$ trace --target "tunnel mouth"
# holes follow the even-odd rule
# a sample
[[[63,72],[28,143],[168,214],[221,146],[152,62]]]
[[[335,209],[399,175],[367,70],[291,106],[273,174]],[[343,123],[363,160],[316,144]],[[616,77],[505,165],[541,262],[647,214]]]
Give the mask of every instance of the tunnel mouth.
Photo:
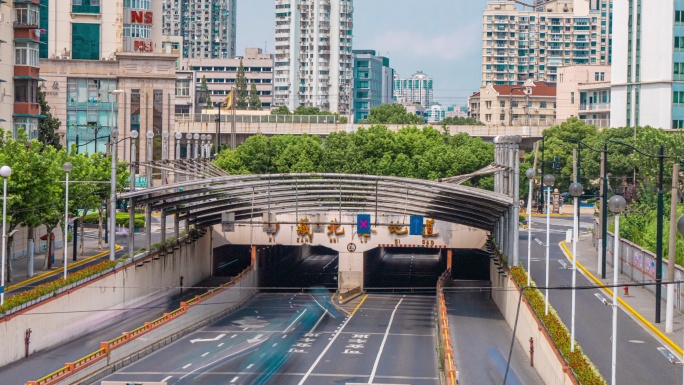
[[[365,256],[365,288],[367,292],[378,293],[422,292],[434,294],[438,278],[446,270],[446,249],[418,248],[401,248],[389,247],[369,250]]]
[[[258,274],[260,291],[281,293],[286,292],[305,292],[315,289],[325,289],[330,292],[335,292],[338,287],[338,271],[339,255],[337,251],[324,246],[313,245],[295,246],[286,246],[278,245],[258,250],[259,270]]]

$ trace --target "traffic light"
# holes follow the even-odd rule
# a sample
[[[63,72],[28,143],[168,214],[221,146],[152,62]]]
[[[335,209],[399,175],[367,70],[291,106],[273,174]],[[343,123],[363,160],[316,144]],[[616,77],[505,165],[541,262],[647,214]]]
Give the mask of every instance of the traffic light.
[[[560,167],[559,163],[560,159],[558,157],[554,157],[553,162],[553,168],[557,170],[561,168]]]

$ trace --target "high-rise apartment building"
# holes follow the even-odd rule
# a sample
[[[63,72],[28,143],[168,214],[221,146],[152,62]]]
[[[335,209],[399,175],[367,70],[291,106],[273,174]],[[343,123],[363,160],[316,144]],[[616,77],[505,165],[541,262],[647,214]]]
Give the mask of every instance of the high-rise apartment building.
[[[611,127],[620,127],[651,126],[666,129],[684,129],[684,0],[635,0],[616,2],[614,13],[615,27],[614,32],[611,91]]]
[[[482,84],[509,85],[523,84],[527,79],[548,82],[557,82],[557,71],[559,66],[594,64],[611,64],[612,16],[612,0],[567,0],[535,1],[533,10],[524,9],[513,0],[489,2],[483,16],[482,73]]]
[[[147,133],[154,133],[154,157],[161,155],[162,132],[173,133],[174,125],[173,117],[177,54],[163,53],[163,41],[161,19],[162,4],[158,1],[142,0],[111,1],[89,0],[73,1],[66,5],[60,0],[41,0],[42,10],[49,12],[49,17],[41,20],[42,38],[45,48],[40,50],[41,84],[54,116],[62,122],[59,133],[69,151],[75,143],[79,152],[105,152],[108,135],[116,130],[121,138],[129,137],[131,131],[138,131],[143,139]],[[122,140],[119,145],[121,159],[130,159],[130,142]],[[138,159],[146,159],[146,146],[139,146]]]
[[[389,65],[389,59],[381,56],[377,56],[376,51],[372,50],[354,50],[353,53],[354,68],[353,115],[355,122],[366,119],[372,108],[385,104],[389,104],[393,102],[394,71]]]
[[[275,0],[275,85],[274,106],[285,105],[291,110],[299,106],[311,106],[346,115],[351,114],[352,90],[352,54],[353,0]]]
[[[412,103],[419,104],[425,108],[430,108],[433,103],[433,80],[426,74],[421,71],[418,71],[408,78],[402,78],[397,73],[394,77],[394,100],[399,103]]]
[[[237,0],[163,0],[163,33],[167,36],[181,36],[183,40],[183,58],[221,59],[232,58],[236,55],[236,12]],[[125,2],[148,1],[151,0],[129,0]]]
[[[19,129],[25,130],[31,138],[36,137],[39,119],[41,118],[38,100],[38,92],[40,77],[39,61],[40,25],[42,12],[39,0],[11,0],[9,1],[0,1],[0,59],[0,115],[0,127],[16,134]]]

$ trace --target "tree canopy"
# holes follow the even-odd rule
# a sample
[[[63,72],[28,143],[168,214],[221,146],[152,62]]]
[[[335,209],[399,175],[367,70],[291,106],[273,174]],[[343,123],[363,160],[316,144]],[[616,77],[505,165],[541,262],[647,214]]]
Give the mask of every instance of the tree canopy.
[[[484,125],[483,123],[473,118],[469,117],[448,117],[446,118],[441,120],[439,123],[444,126],[449,125]]]
[[[247,98],[248,94],[247,89],[247,83],[245,75],[245,71],[244,66],[241,59],[236,76],[235,85],[235,90],[236,94],[235,98],[236,104],[236,108],[239,110],[245,110],[249,108],[249,103]]]
[[[288,107],[286,106],[280,106],[276,108],[271,110],[271,114],[274,115],[290,115],[291,113]]]
[[[45,116],[39,121],[38,130],[38,140],[43,143],[44,146],[51,146],[58,150],[62,148],[59,136],[57,133],[61,124],[60,120],[54,117],[51,112],[51,107],[47,104],[45,91],[39,89],[39,95],[38,93],[41,115]]]
[[[261,110],[263,109],[261,101],[257,91],[256,86],[254,83],[252,83],[249,95],[249,109],[252,110]]]
[[[371,109],[367,119],[360,123],[377,124],[422,124],[425,122],[423,118],[411,113],[407,113],[406,108],[399,104],[385,104]]]
[[[298,136],[288,135],[268,137],[261,135],[250,137],[234,151],[223,151],[216,161],[217,165],[232,174],[291,173],[321,172],[330,173],[347,173],[397,176],[435,180],[440,178],[472,172],[485,166],[493,161],[493,145],[464,134],[452,136],[443,133],[431,127],[418,128],[414,126],[405,127],[397,132],[390,131],[384,126],[372,126],[353,133],[340,132],[331,134],[324,139],[317,136]],[[473,184],[491,188],[491,182],[487,177]]]

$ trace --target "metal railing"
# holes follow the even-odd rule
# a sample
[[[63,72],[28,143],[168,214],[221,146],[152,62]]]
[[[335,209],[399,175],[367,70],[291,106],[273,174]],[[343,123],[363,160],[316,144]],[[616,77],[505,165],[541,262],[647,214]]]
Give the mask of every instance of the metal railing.
[[[240,123],[301,123],[324,124],[334,124],[339,122],[335,115],[235,115],[235,122]],[[216,122],[219,117],[219,114],[175,114],[176,122]],[[227,111],[220,116],[220,122],[233,123],[233,116]]]

